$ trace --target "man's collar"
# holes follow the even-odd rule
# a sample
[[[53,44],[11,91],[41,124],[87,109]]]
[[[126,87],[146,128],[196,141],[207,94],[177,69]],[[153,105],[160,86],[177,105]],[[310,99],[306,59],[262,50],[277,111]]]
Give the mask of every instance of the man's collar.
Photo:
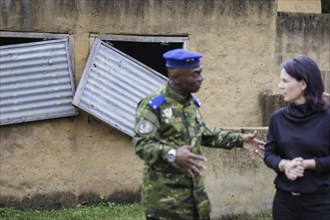
[[[187,97],[182,95],[178,93],[170,87],[169,83],[167,83],[165,87],[165,94],[171,98],[177,101],[178,102],[183,104],[189,100],[191,100],[191,95],[190,93]]]

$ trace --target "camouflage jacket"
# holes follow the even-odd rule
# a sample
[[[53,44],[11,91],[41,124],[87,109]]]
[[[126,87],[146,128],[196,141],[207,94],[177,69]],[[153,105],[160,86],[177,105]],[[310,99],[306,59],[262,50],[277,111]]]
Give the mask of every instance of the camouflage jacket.
[[[176,149],[184,145],[190,144],[194,137],[197,143],[193,149],[193,153],[201,154],[201,146],[213,147],[230,149],[236,146],[241,148],[243,141],[242,134],[238,133],[233,133],[216,129],[212,130],[207,127],[204,122],[199,108],[200,104],[197,98],[192,95],[187,99],[177,93],[166,84],[165,86],[141,101],[138,106],[136,111],[135,132],[133,139],[133,144],[136,153],[140,158],[144,160],[144,168],[142,198],[142,203],[145,208],[147,216],[168,219],[191,219],[193,215],[194,207],[197,211],[201,219],[205,219],[209,218],[211,208],[210,203],[204,188],[203,178],[199,176],[193,178],[188,176],[184,170],[174,163],[167,162],[167,152],[172,148]]]

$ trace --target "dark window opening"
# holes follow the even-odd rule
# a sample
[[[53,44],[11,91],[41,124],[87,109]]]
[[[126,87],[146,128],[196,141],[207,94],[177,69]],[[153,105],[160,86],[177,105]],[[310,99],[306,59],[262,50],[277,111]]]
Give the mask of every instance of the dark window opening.
[[[139,61],[167,77],[167,73],[165,65],[165,61],[162,55],[167,51],[172,49],[179,48],[183,48],[183,42],[177,43],[164,43],[156,42],[158,43],[150,42],[140,42],[120,41],[104,41],[112,46]]]
[[[330,13],[330,0],[321,0],[321,3],[322,13]]]
[[[26,43],[39,42],[45,40],[50,40],[52,39],[36,38],[27,38],[11,37],[0,37],[0,46],[9,45],[19,44]]]

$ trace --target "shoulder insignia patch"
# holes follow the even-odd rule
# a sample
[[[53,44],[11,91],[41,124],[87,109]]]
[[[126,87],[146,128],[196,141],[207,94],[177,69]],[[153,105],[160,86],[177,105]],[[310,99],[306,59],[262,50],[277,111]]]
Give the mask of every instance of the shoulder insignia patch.
[[[148,120],[144,120],[140,123],[139,128],[139,133],[142,134],[147,134],[151,133],[154,129],[154,128],[153,124],[149,121]]]
[[[201,102],[199,100],[196,96],[192,95],[193,99],[195,104],[199,107],[201,106]]]
[[[148,104],[151,108],[155,110],[161,106],[166,100],[165,96],[163,94],[159,94],[161,95],[158,95],[152,98],[148,103]]]

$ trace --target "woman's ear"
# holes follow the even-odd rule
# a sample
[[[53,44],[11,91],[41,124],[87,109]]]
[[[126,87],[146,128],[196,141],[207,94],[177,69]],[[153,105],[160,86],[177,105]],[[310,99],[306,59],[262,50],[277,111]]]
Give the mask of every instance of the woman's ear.
[[[305,80],[302,80],[300,81],[301,85],[301,89],[302,91],[306,90],[307,86],[307,82],[306,84]]]

